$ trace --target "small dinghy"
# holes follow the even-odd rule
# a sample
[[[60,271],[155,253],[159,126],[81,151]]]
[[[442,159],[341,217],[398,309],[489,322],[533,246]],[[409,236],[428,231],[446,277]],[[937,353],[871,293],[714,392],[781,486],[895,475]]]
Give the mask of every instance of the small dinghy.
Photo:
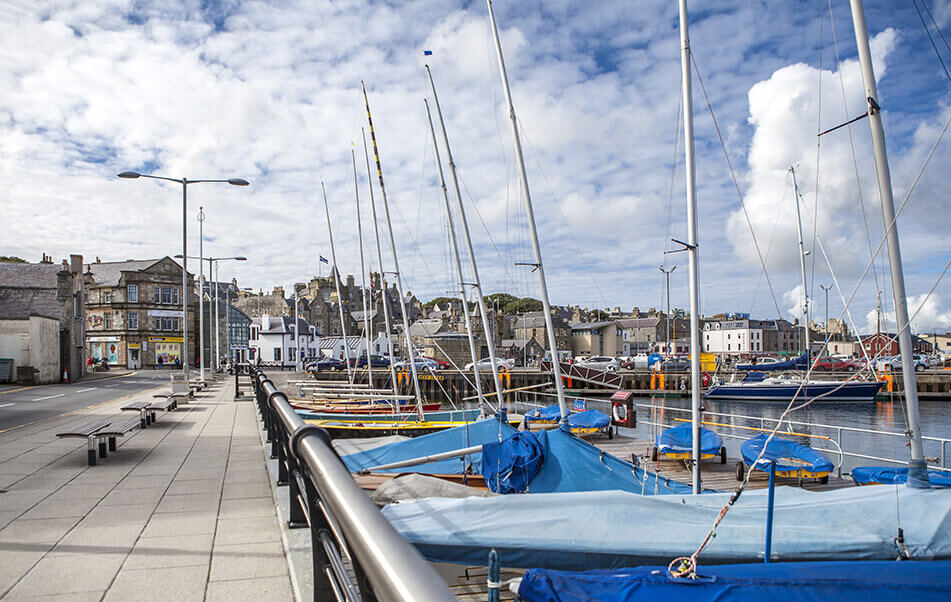
[[[594,409],[590,409],[580,412],[568,412],[568,425],[572,434],[582,436],[606,432],[609,438],[613,436],[610,417],[602,412]],[[561,419],[561,413],[558,404],[533,410],[525,414],[523,420],[527,430],[535,426],[546,428],[556,427]]]
[[[908,476],[908,467],[856,467],[851,472],[851,476],[854,482],[858,485],[891,484],[905,484]],[[944,488],[951,487],[951,472],[928,469],[929,481],[932,487],[940,487]]]
[[[743,479],[747,465],[753,469],[769,472],[771,463],[775,463],[776,476],[800,478],[816,478],[823,484],[828,482],[830,473],[834,470],[834,465],[826,455],[807,446],[788,440],[773,437],[766,446],[767,434],[762,434],[741,444],[741,453],[743,460],[737,463],[736,476],[738,481]],[[756,462],[765,444],[766,450],[758,462]]]
[[[689,422],[667,429],[656,438],[655,445],[651,449],[650,457],[652,461],[658,460],[659,455],[672,459],[683,460],[690,459],[692,455],[692,426]],[[700,460],[719,458],[721,464],[725,464],[727,460],[726,450],[721,437],[712,430],[700,427]]]

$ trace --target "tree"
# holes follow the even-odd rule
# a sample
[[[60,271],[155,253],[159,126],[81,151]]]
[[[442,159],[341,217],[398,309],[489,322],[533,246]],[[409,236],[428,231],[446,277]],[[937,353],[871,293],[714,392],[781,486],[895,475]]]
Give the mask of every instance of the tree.
[[[0,263],[28,263],[24,259],[14,256],[0,256]]]

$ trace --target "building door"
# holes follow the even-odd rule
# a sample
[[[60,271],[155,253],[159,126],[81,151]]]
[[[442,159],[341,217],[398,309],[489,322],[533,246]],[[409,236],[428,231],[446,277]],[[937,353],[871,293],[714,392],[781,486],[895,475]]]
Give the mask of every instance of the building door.
[[[138,369],[141,367],[140,352],[140,348],[134,348],[130,347],[128,350],[128,368],[133,369]]]

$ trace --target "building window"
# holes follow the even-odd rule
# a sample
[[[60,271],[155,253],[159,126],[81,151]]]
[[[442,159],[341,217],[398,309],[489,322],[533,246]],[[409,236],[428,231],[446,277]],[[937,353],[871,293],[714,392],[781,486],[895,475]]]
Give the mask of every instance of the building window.
[[[172,287],[161,287],[161,296],[160,303],[167,304],[172,304]]]
[[[296,357],[296,348],[294,347],[289,347],[288,350],[288,359]]]
[[[173,295],[173,299],[172,303],[175,304],[180,304],[180,293],[178,288],[173,288],[172,291]]]
[[[249,338],[251,340],[257,340],[258,338],[258,331],[255,327],[250,329]]]
[[[127,285],[127,301],[130,303],[138,303],[138,286],[134,284]]]
[[[294,340],[295,338],[295,326],[291,325],[289,329],[289,336],[290,340]]]
[[[130,312],[127,317],[128,321],[128,328],[131,330],[138,330],[139,326],[138,313],[134,312]]]
[[[105,303],[111,303],[112,301],[112,292],[109,290],[103,290],[102,293],[102,302]]]
[[[110,314],[106,313],[104,316],[104,328],[107,330],[111,329],[112,325],[112,318]]]
[[[281,348],[279,347],[275,347],[274,350],[274,361],[281,361]]]
[[[177,331],[181,330],[181,319],[177,318],[173,318],[172,321],[172,330]]]

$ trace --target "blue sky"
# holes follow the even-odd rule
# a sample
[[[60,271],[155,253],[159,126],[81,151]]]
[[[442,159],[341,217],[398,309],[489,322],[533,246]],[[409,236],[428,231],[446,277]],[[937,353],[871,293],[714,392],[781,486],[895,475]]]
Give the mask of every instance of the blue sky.
[[[359,134],[364,118],[359,82],[367,81],[406,286],[425,299],[452,290],[445,222],[422,100],[428,93],[421,51],[428,48],[461,181],[486,289],[537,296],[534,276],[513,263],[531,257],[505,113],[484,3],[423,0],[408,2],[103,2],[65,0],[0,6],[0,82],[0,188],[7,226],[1,254],[139,258],[180,252],[180,192],[152,181],[118,181],[114,173],[127,169],[191,178],[242,176],[253,182],[250,190],[210,185],[190,189],[191,214],[206,207],[206,246],[214,255],[248,255],[250,262],[221,270],[245,286],[268,288],[304,280],[318,272],[317,254],[330,255],[319,189],[326,182],[342,272],[359,271],[349,150],[356,148],[365,233],[370,233],[367,183]],[[667,239],[685,237],[682,147],[677,139],[680,62],[676,3],[499,1],[495,4],[518,112],[553,302],[628,308],[663,305],[660,271]],[[695,78],[696,147],[701,218],[702,312],[743,311],[762,317],[792,317],[799,277],[788,165],[797,164],[810,249],[814,222],[845,295],[849,295],[883,233],[866,122],[851,127],[854,162],[846,129],[823,138],[816,157],[816,131],[844,120],[843,91],[850,117],[859,114],[863,102],[848,2],[828,2],[691,2],[692,47],[770,273],[776,302],[767,290],[721,147]],[[911,2],[867,1],[866,8],[878,73],[896,199],[903,199],[949,116],[949,85]],[[948,202],[949,140],[942,140],[899,221],[913,312],[951,255]],[[865,329],[879,288],[892,304],[880,260],[849,305],[856,326]],[[917,330],[951,329],[951,285],[943,280],[918,316]],[[686,265],[672,277],[672,305],[686,306]],[[927,3],[942,31],[951,19],[947,0]],[[832,281],[822,259],[816,252],[815,285]],[[833,291],[829,314],[842,313],[842,299]],[[951,68],[951,50],[934,37],[945,63]],[[191,219],[190,244],[197,245],[197,221]],[[812,311],[821,316],[825,308],[821,298]]]

